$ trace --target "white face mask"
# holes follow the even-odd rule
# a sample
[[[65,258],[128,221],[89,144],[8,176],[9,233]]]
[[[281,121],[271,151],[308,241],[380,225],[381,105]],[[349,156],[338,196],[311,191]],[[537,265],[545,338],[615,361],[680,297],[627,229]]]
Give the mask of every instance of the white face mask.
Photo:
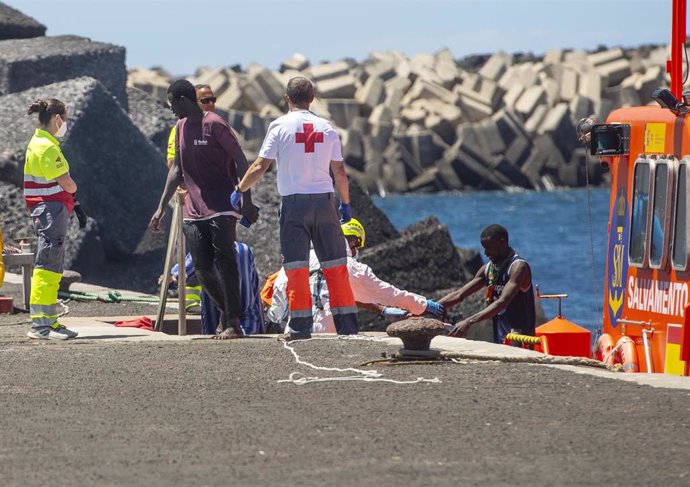
[[[67,122],[62,120],[61,116],[60,119],[62,123],[59,127],[55,135],[57,138],[61,138],[66,134],[67,128]],[[56,121],[59,116],[59,114],[57,118],[56,116]]]

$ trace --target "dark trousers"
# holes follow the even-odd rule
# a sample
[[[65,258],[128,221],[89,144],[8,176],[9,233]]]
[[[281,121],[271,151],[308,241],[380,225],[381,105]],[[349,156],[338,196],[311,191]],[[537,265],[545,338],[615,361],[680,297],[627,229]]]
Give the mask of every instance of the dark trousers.
[[[187,243],[198,278],[204,290],[221,311],[221,321],[224,328],[228,326],[228,320],[239,319],[241,315],[239,277],[234,242],[236,238],[236,220],[229,216],[218,216],[207,220],[185,222],[183,228]]]

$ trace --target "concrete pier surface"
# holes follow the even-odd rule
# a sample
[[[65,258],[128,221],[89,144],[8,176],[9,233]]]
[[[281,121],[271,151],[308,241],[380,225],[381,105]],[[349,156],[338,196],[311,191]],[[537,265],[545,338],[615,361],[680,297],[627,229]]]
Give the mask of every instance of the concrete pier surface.
[[[218,341],[196,337],[171,337],[132,328],[116,328],[109,323],[115,318],[155,314],[155,306],[139,304],[72,303],[62,322],[80,332],[80,338],[66,342],[34,342],[25,338],[27,314],[0,315],[0,486],[62,485],[240,485],[244,486],[491,485],[689,485],[688,444],[690,433],[690,393],[685,379],[612,373],[591,368],[507,363],[498,361],[505,355],[533,353],[485,343],[437,336],[431,348],[484,356],[494,354],[496,361],[461,360],[437,364],[361,365],[398,351],[401,342],[375,334],[352,340],[318,335],[314,340],[284,344],[269,335],[234,341]],[[11,285],[0,290],[7,295],[19,286]]]

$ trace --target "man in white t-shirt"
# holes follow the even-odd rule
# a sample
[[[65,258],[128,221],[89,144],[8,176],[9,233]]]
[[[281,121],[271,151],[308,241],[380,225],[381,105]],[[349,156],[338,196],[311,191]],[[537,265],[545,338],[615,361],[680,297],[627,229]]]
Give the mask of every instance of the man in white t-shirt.
[[[290,112],[271,123],[257,159],[250,167],[231,196],[231,203],[239,210],[243,193],[257,183],[275,159],[277,167],[277,185],[281,199],[280,222],[280,239],[283,264],[288,279],[287,292],[290,315],[288,339],[310,339],[313,325],[311,293],[309,283],[309,249],[312,242],[330,292],[330,304],[336,331],[340,334],[356,334],[358,330],[356,315],[357,308],[348,278],[346,247],[339,224],[351,220],[348,180],[345,172],[339,135],[329,121],[310,112],[309,107],[314,97],[314,86],[305,77],[294,77],[288,83],[285,96]],[[333,180],[328,170],[332,171],[341,199],[339,220],[335,205]]]

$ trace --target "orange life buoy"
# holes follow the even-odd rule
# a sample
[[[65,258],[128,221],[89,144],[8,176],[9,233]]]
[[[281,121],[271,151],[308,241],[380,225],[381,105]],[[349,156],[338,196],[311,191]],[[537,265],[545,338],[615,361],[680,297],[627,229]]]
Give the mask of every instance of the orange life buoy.
[[[631,372],[635,373],[639,372],[639,363],[634,341],[630,337],[622,336],[615,345],[616,353],[616,362],[622,364],[624,372]]]
[[[614,352],[613,354],[614,344],[613,339],[610,334],[606,333],[602,333],[597,340],[595,346],[595,358],[600,361],[609,366],[614,364]]]

